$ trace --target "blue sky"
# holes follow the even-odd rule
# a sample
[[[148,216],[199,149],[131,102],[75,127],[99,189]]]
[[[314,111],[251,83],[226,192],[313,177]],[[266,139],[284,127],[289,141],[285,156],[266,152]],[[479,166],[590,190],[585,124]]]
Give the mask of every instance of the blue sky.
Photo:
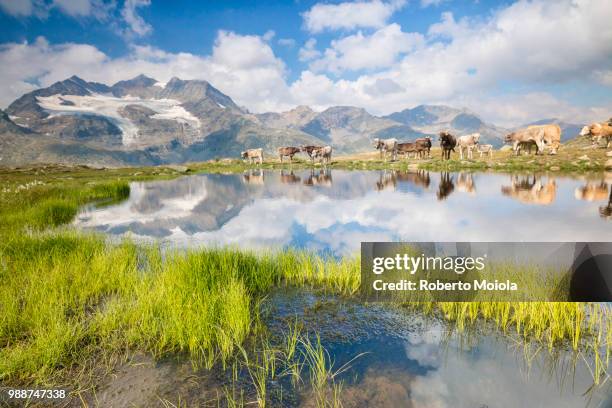
[[[612,2],[602,0],[518,1],[380,0],[351,2],[329,1],[235,1],[211,2],[136,0],[121,1],[85,0],[0,0],[0,102],[2,108],[22,93],[75,74],[89,80],[111,83],[142,72],[164,82],[174,75],[187,79],[205,79],[252,111],[283,110],[304,103],[320,109],[333,105],[358,105],[376,114],[384,114],[425,103],[442,103],[471,109],[494,122],[508,125],[546,117],[557,117],[578,122],[612,116]]]

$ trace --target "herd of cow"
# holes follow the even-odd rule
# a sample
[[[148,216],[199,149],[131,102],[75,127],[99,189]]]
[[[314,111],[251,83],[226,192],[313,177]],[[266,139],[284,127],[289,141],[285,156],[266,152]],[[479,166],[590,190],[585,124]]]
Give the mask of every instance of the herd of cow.
[[[529,126],[506,135],[504,141],[512,145],[512,149],[517,156],[521,154],[521,150],[525,149],[530,153],[532,148],[536,147],[536,154],[544,154],[546,148],[550,149],[549,154],[556,154],[561,144],[561,128],[556,124],[546,124]],[[479,152],[481,159],[483,155],[492,156],[493,148],[492,144],[479,144],[480,134],[476,133],[460,136],[456,136],[447,131],[443,131],[438,134],[443,160],[449,160],[452,152],[458,147],[460,159],[464,160],[464,151],[466,159],[472,159],[474,150]],[[430,137],[417,138],[414,142],[399,142],[396,138],[382,139],[377,138],[373,139],[375,149],[386,159],[389,153],[394,162],[398,155],[414,156],[420,158],[430,158],[432,142]],[[294,156],[301,152],[306,153],[312,162],[318,159],[324,164],[330,164],[332,155],[332,146],[315,146],[311,145],[298,147],[278,147],[277,152],[280,162],[287,156],[291,163]],[[606,122],[594,123],[581,129],[580,136],[590,136],[593,145],[599,145],[603,139],[606,149],[612,144],[612,118]],[[257,162],[262,165],[264,156],[262,147],[241,152],[242,159],[248,160],[250,164]]]

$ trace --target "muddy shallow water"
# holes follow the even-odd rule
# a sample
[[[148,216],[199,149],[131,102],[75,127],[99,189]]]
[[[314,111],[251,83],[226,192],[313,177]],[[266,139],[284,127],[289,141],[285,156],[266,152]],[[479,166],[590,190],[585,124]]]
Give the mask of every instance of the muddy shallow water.
[[[612,213],[611,180],[603,178],[590,180],[532,175],[523,175],[381,171],[304,170],[296,171],[255,171],[239,174],[202,174],[166,181],[132,182],[130,197],[124,202],[103,208],[87,207],[78,216],[75,223],[78,227],[100,231],[115,237],[128,235],[137,240],[154,240],[168,246],[234,245],[244,248],[306,248],[339,256],[351,254],[358,250],[361,241],[595,241],[609,241]]]
[[[269,295],[262,306],[264,321],[273,337],[279,337],[293,321],[299,321],[303,331],[313,337],[317,332],[333,364],[331,371],[337,371],[349,362],[348,369],[336,377],[334,382],[342,384],[339,396],[343,407],[479,408],[484,407],[590,407],[607,408],[612,406],[612,384],[593,387],[589,369],[582,356],[563,351],[552,353],[532,347],[527,351],[511,338],[499,336],[482,328],[477,332],[455,333],[441,320],[386,305],[365,305],[352,301],[318,295],[299,289],[280,289]],[[156,362],[149,357],[139,355],[122,366],[99,387],[95,399],[102,406],[171,406],[180,400],[185,406],[225,406],[224,394],[229,389],[241,390],[243,403],[255,406],[256,394],[248,375],[244,370],[236,380],[232,380],[230,370],[192,370],[189,361],[171,358]],[[288,407],[316,407],[316,399],[305,383],[295,388],[286,377],[279,375],[267,384],[269,406]]]

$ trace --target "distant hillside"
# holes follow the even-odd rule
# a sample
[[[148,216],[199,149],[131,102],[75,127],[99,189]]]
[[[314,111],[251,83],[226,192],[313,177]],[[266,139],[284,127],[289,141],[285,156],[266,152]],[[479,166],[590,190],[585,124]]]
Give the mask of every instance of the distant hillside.
[[[503,144],[503,137],[509,130],[484,121],[476,114],[467,110],[441,105],[421,105],[382,117],[375,116],[361,108],[350,106],[333,106],[319,113],[306,106],[299,106],[286,112],[250,113],[207,81],[173,78],[165,84],[144,75],[110,85],[87,81],[75,76],[23,95],[11,103],[5,111],[0,111],[0,164],[12,165],[30,162],[59,162],[117,166],[174,163],[206,160],[225,157],[237,158],[244,149],[262,147],[268,156],[275,156],[278,146],[313,144],[329,144],[340,154],[371,151],[373,138],[396,138],[404,142],[428,135],[436,140],[439,131],[448,130],[458,135],[481,132],[481,143],[489,143],[498,148]],[[531,124],[558,123],[563,129],[562,141],[570,140],[579,133],[581,126],[552,119],[544,119]]]
[[[211,159],[218,157],[239,157],[239,152],[248,148],[262,147],[271,155],[279,145],[324,144],[321,139],[295,129],[270,128],[242,109],[229,97],[205,81],[172,78],[166,85],[142,74],[132,79],[118,82],[111,86],[87,81],[75,76],[26,94],[11,103],[0,119],[0,138],[3,148],[3,164],[16,164],[32,161],[53,161],[115,165],[130,164],[153,164]],[[19,136],[27,133],[28,138],[17,142]]]
[[[408,109],[385,116],[385,118],[396,121],[410,127],[415,131],[425,134],[432,134],[437,135],[440,131],[447,130],[458,135],[473,133],[477,132],[481,134],[481,143],[486,144],[491,144],[498,148],[503,144],[503,136],[508,133],[508,130],[483,121],[475,114],[465,109],[459,109],[441,105],[420,105],[412,109]]]

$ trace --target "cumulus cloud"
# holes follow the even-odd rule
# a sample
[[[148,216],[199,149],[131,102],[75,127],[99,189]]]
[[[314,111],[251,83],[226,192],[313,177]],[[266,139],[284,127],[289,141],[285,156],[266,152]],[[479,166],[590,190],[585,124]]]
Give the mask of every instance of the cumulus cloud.
[[[362,75],[354,80],[330,80],[321,70],[335,71],[353,66],[368,65],[355,63],[358,59],[344,59],[350,55],[360,55],[359,45],[366,44],[372,36],[363,36],[363,42],[342,43],[346,48],[341,52],[337,50],[340,39],[325,52],[318,65],[312,64],[310,72],[303,72],[300,77],[291,87],[296,96],[304,94],[308,100],[342,104],[348,103],[365,107],[375,113],[385,113],[422,103],[443,103],[458,105],[459,101],[465,100],[478,111],[489,110],[493,118],[504,118],[506,122],[538,119],[537,114],[576,120],[585,120],[612,108],[611,101],[597,108],[577,107],[554,97],[544,90],[568,83],[568,88],[585,86],[585,82],[597,80],[601,84],[607,84],[612,53],[612,29],[608,21],[612,13],[612,3],[600,0],[559,1],[561,2],[521,1],[500,9],[485,19],[455,19],[451,13],[443,13],[440,21],[430,27],[423,46],[416,47],[391,65],[376,72]],[[406,91],[375,98],[377,85],[388,79]],[[515,90],[522,89],[525,94],[498,98],[491,96],[508,93],[502,84],[511,84]],[[397,50],[392,48],[386,53],[391,56]],[[313,92],[318,89],[325,93],[317,96]],[[512,103],[512,110],[505,103]]]
[[[278,44],[280,45],[288,48],[292,48],[296,45],[296,41],[294,39],[290,38],[281,38],[278,40]]]
[[[438,6],[446,0],[421,0],[420,3],[421,7],[424,8],[432,6]]]
[[[0,9],[4,12],[15,17],[28,16],[32,14],[34,10],[34,6],[32,1],[28,0],[0,0]]]
[[[110,84],[143,73],[163,82],[175,76],[185,79],[205,79],[241,104],[257,111],[284,109],[289,108],[284,63],[275,56],[268,43],[259,36],[242,36],[232,32],[220,31],[217,36],[211,56],[200,56],[189,53],[171,53],[149,46],[132,46],[129,55],[114,59],[90,45],[68,43],[52,45],[44,38],[39,38],[33,43],[8,43],[0,46],[0,64],[4,67],[0,82],[0,104],[5,106],[25,92],[39,86],[46,86],[75,74],[87,80]]]
[[[309,38],[306,42],[303,47],[299,51],[299,60],[303,62],[312,60],[319,57],[322,53],[316,49],[316,45],[317,41],[313,38]]]
[[[397,24],[383,24],[376,29],[344,35],[331,42],[323,54],[317,47],[316,38],[310,38],[299,51],[300,60],[310,63],[309,68],[297,74],[297,81],[287,82],[285,63],[275,55],[270,45],[273,40],[270,36],[241,35],[227,31],[219,31],[211,54],[171,53],[149,46],[131,46],[129,55],[113,59],[91,45],[69,43],[50,45],[43,38],[31,43],[0,45],[0,65],[4,67],[0,83],[0,103],[5,106],[24,92],[76,74],[90,80],[111,83],[143,73],[165,82],[174,75],[186,79],[206,79],[241,104],[256,112],[288,109],[299,104],[307,104],[319,110],[334,105],[350,105],[362,107],[375,114],[385,114],[424,103],[467,107],[494,123],[510,126],[549,117],[580,123],[610,117],[612,103],[600,89],[611,86],[612,30],[608,20],[612,13],[612,3],[601,0],[567,0],[558,2],[520,1],[480,19],[459,19],[447,12],[423,35],[405,31]],[[585,100],[588,89],[598,90],[598,99]],[[343,78],[337,74],[364,69],[359,75]],[[582,92],[581,100],[571,101],[573,89]]]
[[[391,66],[401,54],[407,53],[424,44],[424,37],[418,33],[406,33],[402,31],[400,26],[394,23],[384,27],[369,35],[365,35],[360,31],[355,34],[332,41],[330,48],[326,49],[323,57],[313,62],[310,67],[315,71],[321,71],[326,70],[337,73],[347,70],[354,70],[384,68]]]
[[[369,1],[345,2],[337,4],[333,4],[317,3],[302,15],[304,22],[304,27],[309,31],[313,33],[318,33],[325,30],[352,29],[363,27],[377,28],[385,25],[387,21],[394,12],[400,9],[406,4],[406,0],[394,0],[386,3],[379,0]]]
[[[151,25],[146,22],[138,13],[137,9],[140,8],[149,6],[151,4],[150,0],[126,0],[124,6],[121,11],[121,15],[127,27],[127,28],[123,30],[123,34],[128,37],[141,37],[150,34],[152,30]]]

